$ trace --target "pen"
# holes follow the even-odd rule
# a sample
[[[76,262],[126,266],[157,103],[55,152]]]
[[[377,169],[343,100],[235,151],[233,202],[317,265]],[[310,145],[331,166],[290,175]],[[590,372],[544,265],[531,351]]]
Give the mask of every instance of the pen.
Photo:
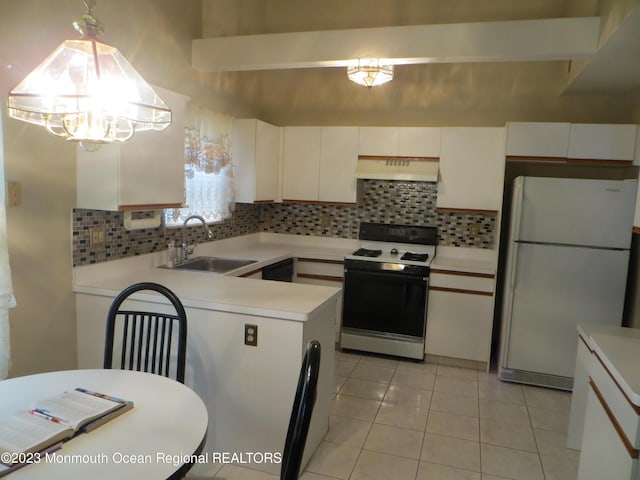
[[[37,407],[35,410],[40,413],[47,416],[54,418],[62,422],[68,422],[68,419],[55,415],[50,411],[42,408]]]
[[[56,423],[60,423],[60,420],[57,418],[44,412],[39,409],[31,409],[33,410],[29,410],[29,413],[40,417],[53,422]]]

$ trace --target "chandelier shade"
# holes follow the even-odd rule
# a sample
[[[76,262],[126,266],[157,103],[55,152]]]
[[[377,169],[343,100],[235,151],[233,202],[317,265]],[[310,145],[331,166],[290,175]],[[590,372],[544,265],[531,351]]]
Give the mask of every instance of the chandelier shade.
[[[136,131],[165,129],[171,122],[171,110],[137,72],[117,49],[96,40],[95,34],[101,32],[101,26],[89,13],[74,22],[74,26],[86,35],[83,39],[63,41],[52,53],[9,93],[8,100],[9,115],[14,118],[44,127],[51,133],[82,144],[122,142],[128,140]],[[86,26],[86,19],[93,21],[92,29]],[[75,23],[85,21],[79,28]],[[84,26],[89,32],[82,30]]]
[[[350,80],[360,85],[366,86],[370,88],[376,86],[383,84],[392,80],[394,75],[394,68],[392,64],[385,64],[379,59],[359,59],[348,66],[347,73]]]

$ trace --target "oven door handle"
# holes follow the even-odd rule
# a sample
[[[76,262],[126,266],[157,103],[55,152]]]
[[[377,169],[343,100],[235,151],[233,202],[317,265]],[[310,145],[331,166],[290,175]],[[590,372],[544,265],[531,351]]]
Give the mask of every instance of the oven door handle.
[[[426,287],[428,285],[429,277],[414,276],[397,272],[386,270],[387,271],[359,270],[349,270],[345,269],[345,281],[347,281],[349,276],[351,275],[359,277],[366,276],[381,278],[385,278],[404,281],[408,283],[424,283]]]

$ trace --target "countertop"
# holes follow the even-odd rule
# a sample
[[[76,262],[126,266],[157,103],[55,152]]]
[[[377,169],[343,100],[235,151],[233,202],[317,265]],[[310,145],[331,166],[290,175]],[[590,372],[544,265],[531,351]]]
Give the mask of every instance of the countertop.
[[[640,329],[587,324],[580,324],[577,329],[589,346],[599,357],[609,372],[632,403],[640,407],[640,370],[638,366],[640,362]]]
[[[431,264],[432,270],[442,270],[495,275],[497,268],[497,255],[496,250],[490,249],[463,248],[461,247],[445,247],[437,246],[436,255]]]
[[[156,282],[167,286],[180,297],[185,307],[189,307],[254,315],[297,321],[304,321],[327,302],[334,300],[342,292],[338,288],[295,283],[277,282],[238,277],[238,276],[286,258],[303,256],[309,258],[341,259],[354,248],[349,242],[324,241],[322,245],[312,240],[305,243],[299,240],[291,241],[288,236],[276,237],[272,235],[254,234],[236,238],[201,244],[197,246],[193,256],[211,256],[257,260],[253,264],[234,270],[223,275],[206,272],[176,270],[157,267],[166,264],[166,251],[78,267],[74,268],[74,292],[113,297],[128,285],[143,281]],[[146,299],[153,300],[155,296],[149,294]]]
[[[199,256],[250,259],[257,262],[221,275],[207,272],[176,270],[157,267],[166,264],[166,251],[78,267],[74,268],[74,292],[113,297],[128,285],[143,281],[151,281],[166,285],[181,298],[185,307],[189,307],[256,315],[300,321],[306,320],[312,312],[340,294],[340,288],[294,283],[276,282],[237,277],[290,257],[323,259],[340,261],[357,248],[357,240],[269,233],[257,233],[223,240],[198,244],[192,257]],[[431,268],[440,269],[495,274],[496,268],[495,250],[446,247],[439,247]]]

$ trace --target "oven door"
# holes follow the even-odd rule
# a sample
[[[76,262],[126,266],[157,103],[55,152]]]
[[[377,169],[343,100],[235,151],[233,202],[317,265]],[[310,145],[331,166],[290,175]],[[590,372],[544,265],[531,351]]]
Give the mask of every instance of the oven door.
[[[363,270],[356,268],[348,268],[346,263],[343,293],[343,328],[361,330],[370,332],[423,339],[425,332],[427,304],[428,276],[418,276],[391,270]]]

